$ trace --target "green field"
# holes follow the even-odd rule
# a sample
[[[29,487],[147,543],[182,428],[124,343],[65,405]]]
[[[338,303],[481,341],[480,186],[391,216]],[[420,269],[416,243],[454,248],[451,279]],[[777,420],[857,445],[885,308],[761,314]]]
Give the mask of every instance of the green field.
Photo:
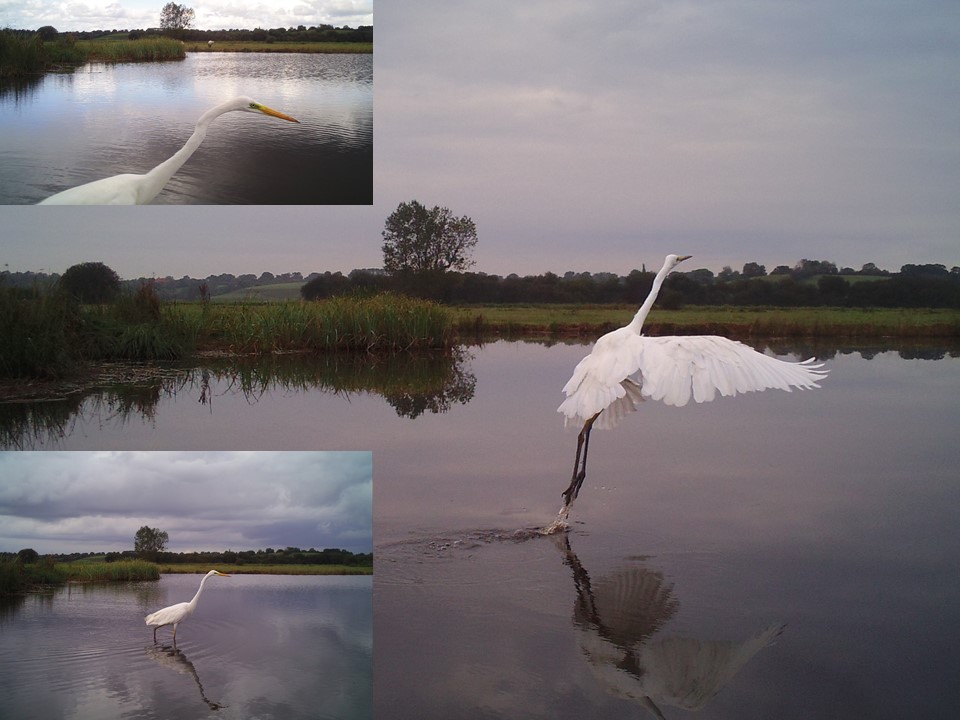
[[[295,301],[300,299],[300,290],[304,283],[300,282],[279,283],[255,286],[218,295],[213,299],[218,303],[241,302],[272,302]]]
[[[734,307],[688,307],[678,310],[652,309],[644,328],[651,335],[677,333],[687,334],[706,333],[739,336],[788,336],[835,337],[880,336],[919,337],[960,337],[960,310],[941,309],[804,308]],[[626,324],[637,310],[635,306],[619,305],[493,305],[489,306],[459,307],[454,310],[455,324],[461,336],[472,332],[582,334],[598,334]]]
[[[646,323],[647,332],[720,333],[734,335],[851,336],[960,337],[960,310],[942,309],[798,307],[794,308],[765,307],[689,306],[678,310],[653,309]],[[557,334],[597,334],[626,324],[637,310],[636,306],[626,305],[536,304],[453,306],[454,326],[462,338],[478,333]],[[302,283],[292,282],[257,286],[217,296],[213,300],[214,304],[247,301],[280,302],[298,299]],[[868,282],[875,279],[869,276],[857,280]]]
[[[222,564],[168,564],[160,563],[159,568],[161,573],[168,574],[204,574],[214,569],[227,574],[262,574],[285,575],[369,575],[373,573],[373,568],[368,566],[321,565],[293,564],[248,564],[244,565]]]
[[[373,44],[368,42],[278,42],[256,41],[226,41],[217,41],[211,46],[205,41],[189,41],[185,43],[185,50],[189,52],[259,52],[282,53],[335,53],[368,54],[373,52]]]

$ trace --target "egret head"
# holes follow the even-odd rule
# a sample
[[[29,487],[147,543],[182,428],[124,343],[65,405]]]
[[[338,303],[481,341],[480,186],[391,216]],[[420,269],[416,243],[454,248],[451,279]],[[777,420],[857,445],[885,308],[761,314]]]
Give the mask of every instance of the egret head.
[[[249,112],[253,112],[267,115],[299,124],[299,121],[292,117],[264,105],[246,96],[240,96],[234,102],[238,105],[235,109]]]
[[[225,577],[231,577],[231,575],[223,573],[220,572],[215,570],[212,570],[207,573],[207,576],[215,575]]]
[[[665,266],[671,269],[677,265],[681,262],[688,259],[693,256],[687,255],[681,255],[669,254],[666,258]]]

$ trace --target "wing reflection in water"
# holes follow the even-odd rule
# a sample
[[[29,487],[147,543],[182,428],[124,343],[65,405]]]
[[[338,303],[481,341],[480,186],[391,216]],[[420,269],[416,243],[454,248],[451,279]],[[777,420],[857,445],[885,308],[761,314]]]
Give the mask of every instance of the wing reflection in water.
[[[145,648],[147,656],[160,665],[183,675],[188,675],[192,677],[196,684],[203,702],[212,710],[217,710],[228,706],[212,701],[206,697],[203,687],[193,663],[188,660],[181,650],[169,645],[160,646],[150,645]]]
[[[571,568],[577,593],[573,616],[581,650],[599,684],[611,694],[636,701],[657,718],[665,718],[660,708],[667,705],[688,710],[700,710],[728,684],[747,662],[761,650],[774,642],[786,626],[776,623],[744,641],[705,641],[682,637],[652,638],[678,611],[679,603],[672,595],[673,590],[661,573],[639,565],[630,565],[594,583],[571,548],[568,535],[553,536],[564,554],[564,562]]]
[[[19,387],[27,389],[18,394],[16,387],[0,389],[0,447],[7,449],[27,449],[57,442],[73,433],[77,424],[90,421],[122,427],[136,418],[152,422],[162,401],[187,395],[208,407],[213,414],[216,397],[241,394],[251,405],[272,393],[291,394],[317,392],[346,396],[362,393],[381,396],[402,417],[414,419],[426,413],[439,414],[472,400],[477,380],[470,367],[472,356],[464,347],[447,351],[393,353],[384,355],[341,353],[318,355],[269,355],[253,358],[209,359],[202,367],[174,368],[119,363],[100,365],[82,382],[44,386],[22,382]]]

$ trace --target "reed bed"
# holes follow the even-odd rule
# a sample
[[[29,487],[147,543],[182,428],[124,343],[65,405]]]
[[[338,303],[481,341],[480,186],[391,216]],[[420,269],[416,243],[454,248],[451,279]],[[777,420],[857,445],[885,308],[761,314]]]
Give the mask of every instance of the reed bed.
[[[160,571],[157,564],[140,560],[125,560],[114,562],[81,562],[57,563],[56,569],[63,572],[67,581],[78,582],[104,582],[158,580],[160,576]]]
[[[79,316],[78,308],[63,295],[44,291],[38,288],[27,290],[0,287],[0,377],[56,377],[64,373],[72,364],[74,332]]]
[[[0,78],[13,78],[42,73],[46,68],[48,61],[43,42],[38,35],[27,37],[8,31],[0,31]]]
[[[88,62],[118,63],[123,62],[149,62],[184,59],[186,55],[184,46],[181,42],[168,38],[146,38],[137,40],[77,41],[76,46]]]
[[[340,297],[314,303],[290,302],[261,304],[243,303],[202,307],[199,311],[193,306],[182,306],[181,316],[184,327],[190,327],[199,347],[224,349],[241,354],[258,354],[303,351],[326,352],[341,351],[390,352],[448,347],[452,341],[452,320],[450,311],[434,303],[391,294],[382,294],[370,297]]]
[[[158,580],[160,576],[159,569],[156,564],[138,560],[112,562],[114,563],[81,561],[65,563],[38,562],[27,564],[14,560],[0,563],[0,595],[31,591],[61,585],[67,582],[100,583],[124,581]]]
[[[43,41],[39,35],[25,35],[9,31],[0,31],[0,78],[18,78],[79,65],[88,62],[116,63],[125,62],[147,62],[184,59],[185,55],[184,45],[179,41],[168,38],[144,38],[136,40],[110,40],[76,41],[72,36],[65,34],[53,41]]]
[[[64,580],[63,574],[54,567],[44,563],[23,564],[17,560],[0,562],[0,595],[4,595],[20,593],[62,584]]]

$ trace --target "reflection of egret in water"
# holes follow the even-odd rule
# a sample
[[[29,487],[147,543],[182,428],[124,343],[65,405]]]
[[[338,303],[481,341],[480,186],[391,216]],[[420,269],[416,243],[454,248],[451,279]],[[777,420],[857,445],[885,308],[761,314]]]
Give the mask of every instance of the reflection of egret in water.
[[[591,582],[589,575],[570,546],[569,537],[565,534],[555,539],[573,573],[577,594],[573,615],[573,623],[579,630],[579,642],[584,655],[600,685],[615,696],[637,701],[657,718],[664,718],[660,706],[668,705],[687,710],[699,710],[725,687],[749,660],[778,637],[784,628],[782,624],[771,625],[756,635],[743,641],[706,641],[680,637],[652,638],[677,612],[680,603],[672,597],[673,590],[660,573],[638,565],[626,567],[596,582]]]
[[[182,651],[173,646],[154,646],[145,647],[147,656],[162,666],[175,671],[180,674],[189,675],[194,679],[199,690],[200,695],[204,703],[213,711],[227,706],[210,700],[206,695],[203,687],[193,663],[186,658]]]

